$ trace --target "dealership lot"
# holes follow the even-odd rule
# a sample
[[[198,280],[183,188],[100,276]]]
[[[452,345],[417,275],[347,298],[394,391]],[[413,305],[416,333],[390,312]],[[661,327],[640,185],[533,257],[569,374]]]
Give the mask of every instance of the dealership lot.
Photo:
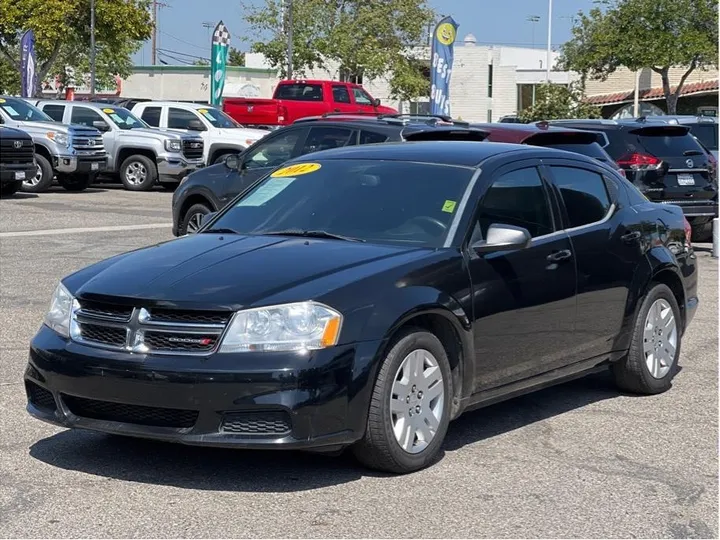
[[[0,204],[0,537],[112,536],[117,537],[342,537],[717,537],[718,308],[717,261],[710,257],[709,245],[696,246],[701,275],[701,306],[683,342],[681,369],[670,392],[656,397],[620,396],[604,373],[468,414],[451,424],[441,461],[429,469],[399,478],[368,472],[348,457],[333,458],[297,453],[250,452],[196,448],[59,429],[28,417],[22,380],[29,341],[40,323],[58,279],[79,268],[117,253],[171,239],[170,192],[136,193],[105,187],[77,194],[56,190],[38,196],[23,193]]]

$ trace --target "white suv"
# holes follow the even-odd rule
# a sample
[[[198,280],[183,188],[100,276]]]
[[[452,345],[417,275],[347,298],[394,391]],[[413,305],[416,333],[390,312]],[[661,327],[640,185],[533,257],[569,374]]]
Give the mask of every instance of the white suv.
[[[197,133],[204,139],[204,164],[210,165],[224,161],[227,155],[240,153],[255,142],[269,133],[269,131],[258,129],[245,128],[219,109],[210,105],[180,102],[162,101],[139,102],[132,108],[132,112],[153,127],[187,131]]]

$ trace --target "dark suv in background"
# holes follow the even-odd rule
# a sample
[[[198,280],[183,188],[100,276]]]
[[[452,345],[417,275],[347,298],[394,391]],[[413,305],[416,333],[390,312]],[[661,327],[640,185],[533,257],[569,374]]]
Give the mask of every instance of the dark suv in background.
[[[24,181],[35,176],[36,167],[33,137],[24,131],[6,126],[0,126],[0,196],[4,198],[17,192],[22,186]]]
[[[196,232],[206,214],[218,211],[229,201],[244,189],[279,165],[293,158],[318,151],[347,146],[392,142],[434,140],[454,140],[483,141],[488,133],[464,123],[443,116],[403,115],[399,114],[385,115],[335,114],[329,113],[322,116],[299,119],[289,126],[277,130],[258,141],[238,156],[232,155],[222,163],[216,164],[194,172],[184,179],[174,194],[172,203],[173,223],[173,234],[179,236]]]
[[[680,206],[692,228],[694,241],[700,242],[709,241],[712,236],[712,219],[718,216],[718,188],[711,157],[690,131],[689,126],[676,123],[667,123],[640,118],[629,120],[556,120],[548,122],[553,125],[599,132],[604,140],[604,148],[624,171],[626,176],[650,201]]]

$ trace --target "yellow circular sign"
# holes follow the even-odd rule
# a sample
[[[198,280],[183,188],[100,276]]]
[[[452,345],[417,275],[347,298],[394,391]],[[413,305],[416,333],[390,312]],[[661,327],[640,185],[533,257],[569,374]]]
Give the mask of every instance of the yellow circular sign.
[[[440,42],[444,45],[448,46],[452,44],[455,40],[456,36],[456,31],[453,25],[449,23],[444,23],[438,26],[437,33],[437,37]]]
[[[298,163],[300,164],[295,164],[284,167],[271,174],[271,177],[277,178],[286,177],[292,177],[306,174],[314,172],[320,169],[321,165],[318,163]]]
[[[108,114],[110,114],[114,112],[114,110],[109,108],[104,108],[103,111],[104,112]]]
[[[0,98],[0,103],[4,103],[7,101],[4,99]]]

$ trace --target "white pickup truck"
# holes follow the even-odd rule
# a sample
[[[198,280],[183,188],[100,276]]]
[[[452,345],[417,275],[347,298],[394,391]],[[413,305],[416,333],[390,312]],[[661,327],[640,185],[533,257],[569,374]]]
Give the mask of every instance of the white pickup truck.
[[[210,165],[222,162],[228,155],[240,153],[270,132],[266,130],[246,128],[242,126],[219,109],[209,105],[182,102],[162,101],[139,102],[132,108],[132,112],[151,126],[164,129],[170,129],[187,131],[201,136],[204,141],[204,161],[206,165]]]

